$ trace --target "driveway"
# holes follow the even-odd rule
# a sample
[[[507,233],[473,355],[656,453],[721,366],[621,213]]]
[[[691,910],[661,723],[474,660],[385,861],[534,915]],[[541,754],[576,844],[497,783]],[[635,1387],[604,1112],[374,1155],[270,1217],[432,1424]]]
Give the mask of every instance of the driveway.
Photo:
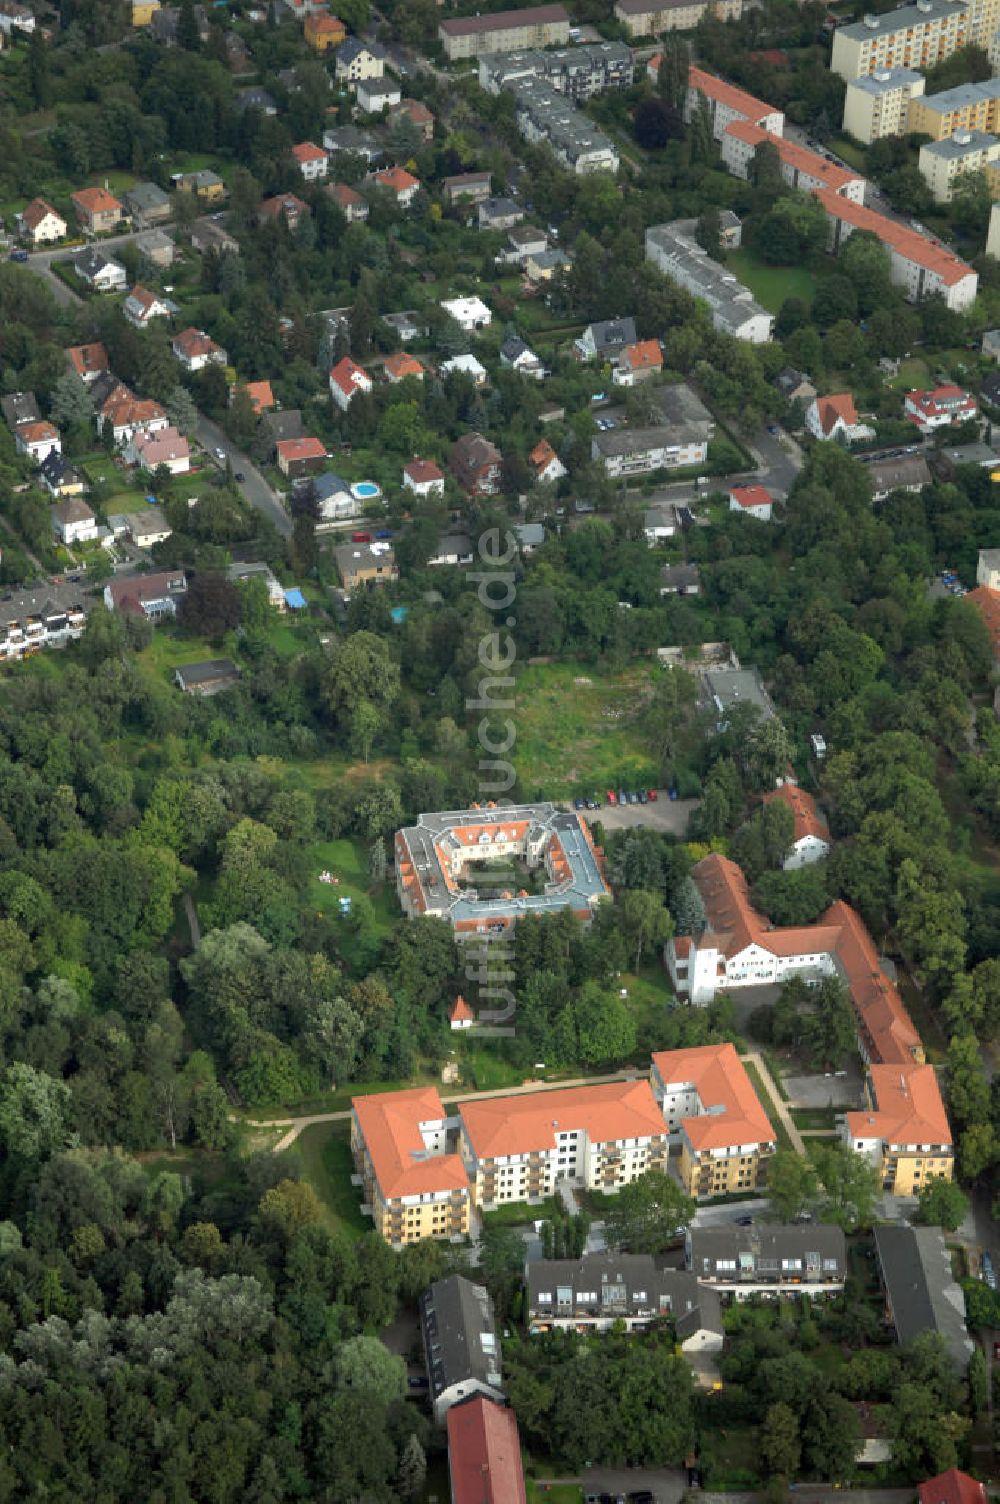
[[[690,815],[701,804],[699,799],[670,800],[665,790],[660,790],[658,800],[644,805],[603,805],[598,813],[588,811],[586,818],[590,821],[599,820],[607,831],[631,827],[643,827],[668,833],[681,837],[685,836]]]
[[[584,1493],[585,1499],[592,1494],[610,1493],[613,1498],[635,1491],[647,1490],[652,1493],[656,1504],[678,1504],[685,1492],[687,1485],[687,1474],[679,1469],[606,1468],[600,1467],[588,1469],[583,1473]]]
[[[783,1076],[783,1082],[790,1104],[797,1107],[862,1109],[863,1105],[863,1083],[858,1065],[854,1064],[841,1074],[829,1075]]]
[[[751,1216],[756,1220],[760,1220],[769,1212],[770,1204],[766,1198],[756,1198],[738,1202],[715,1204],[708,1203],[697,1206],[691,1225],[700,1229],[718,1228],[733,1225],[741,1218]]]
[[[292,532],[292,521],[275,493],[248,456],[236,448],[221,428],[203,415],[199,415],[194,434],[201,445],[210,452],[222,450],[231,462],[233,470],[241,473],[245,478],[237,484],[248,503],[271,521],[283,537],[288,538]]]

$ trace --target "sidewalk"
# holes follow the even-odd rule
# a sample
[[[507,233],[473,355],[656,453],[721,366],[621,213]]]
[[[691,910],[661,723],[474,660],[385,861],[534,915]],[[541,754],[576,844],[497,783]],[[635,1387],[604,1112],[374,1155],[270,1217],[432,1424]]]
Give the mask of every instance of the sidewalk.
[[[741,1058],[754,1066],[767,1093],[771,1099],[771,1108],[781,1123],[795,1151],[801,1155],[806,1155],[806,1147],[800,1132],[794,1123],[789,1110],[763,1058],[759,1053],[751,1052]]]

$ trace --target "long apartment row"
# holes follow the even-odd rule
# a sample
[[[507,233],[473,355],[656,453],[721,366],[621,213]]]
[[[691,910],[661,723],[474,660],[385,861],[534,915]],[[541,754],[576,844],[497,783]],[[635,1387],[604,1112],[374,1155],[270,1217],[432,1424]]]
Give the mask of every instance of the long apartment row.
[[[936,294],[955,312],[971,305],[976,296],[979,278],[973,269],[938,242],[864,205],[865,178],[783,138],[784,113],[721,79],[693,66],[690,71],[685,113],[689,122],[699,110],[707,109],[725,163],[735,175],[748,178],[754,154],[760,145],[768,142],[776,149],[783,179],[790,187],[813,193],[824,209],[829,227],[828,249],[835,255],[857,229],[874,234],[889,254],[892,280],[914,302]],[[733,298],[751,302],[751,295],[739,282],[704,253],[699,256],[686,243],[678,249],[676,225],[651,226],[646,233],[646,257],[666,275],[709,302],[716,326],[758,343],[763,336],[760,318],[747,319],[743,327],[733,330]]]
[[[731,860],[714,853],[696,865],[692,874],[705,907],[706,923],[699,936],[676,936],[667,944],[666,961],[677,994],[697,1005],[708,1005],[718,991],[781,983],[796,975],[812,981],[836,975],[846,982],[854,1011],[860,1052],[867,1066],[867,1108],[845,1114],[842,1137],[849,1148],[865,1155],[880,1173],[884,1190],[911,1196],[932,1176],[952,1178],[955,1158],[952,1134],[933,1067],[926,1063],[922,1043],[893,979],[860,915],[845,902],[835,901],[814,926],[775,927],[753,907],[743,871]]]
[[[461,1103],[450,1118],[433,1086],[355,1098],[352,1104],[352,1152],[376,1228],[395,1248],[425,1238],[461,1240],[469,1231],[473,1205],[485,1209],[516,1202],[538,1202],[553,1194],[560,1181],[613,1194],[650,1169],[665,1169],[672,1145],[679,1149],[678,1174],[691,1195],[701,1199],[737,1191],[759,1190],[766,1181],[766,1160],[776,1149],[776,1135],[732,1044],[720,1044],[653,1054],[650,1078],[560,1089],[546,1089]]]

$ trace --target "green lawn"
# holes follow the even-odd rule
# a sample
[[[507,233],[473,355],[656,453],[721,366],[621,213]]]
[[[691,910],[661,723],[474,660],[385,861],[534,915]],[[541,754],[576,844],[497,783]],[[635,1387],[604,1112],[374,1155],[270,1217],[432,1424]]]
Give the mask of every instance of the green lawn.
[[[154,629],[151,644],[138,655],[138,660],[146,670],[161,679],[171,677],[178,667],[210,658],[219,656],[219,651],[203,639],[183,636],[165,624]]]
[[[791,1149],[792,1145],[787,1132],[774,1108],[773,1101],[770,1094],[766,1089],[762,1079],[755,1065],[750,1061],[744,1060],[743,1064],[763,1107],[771,1122],[780,1148],[785,1149]]]
[[[364,844],[346,839],[313,843],[308,849],[307,861],[314,880],[310,890],[310,902],[319,913],[339,913],[339,899],[345,895],[356,899],[363,895],[371,902],[374,912],[375,928],[387,934],[402,917],[393,888],[388,884],[373,884],[366,870]],[[325,869],[340,880],[335,886],[318,882],[318,874]]]
[[[528,1478],[526,1482],[526,1493],[528,1504],[582,1504],[583,1496],[582,1486],[571,1484],[557,1484],[549,1486],[543,1486]]]
[[[557,1218],[563,1214],[564,1209],[558,1197],[551,1196],[538,1203],[532,1204],[524,1201],[505,1204],[491,1211],[482,1211],[480,1215],[484,1227],[511,1227],[522,1226],[537,1220]]]
[[[582,662],[529,666],[519,676],[512,719],[516,734],[513,761],[525,799],[562,798],[624,785],[642,786],[654,783],[658,775],[637,722],[637,715],[657,668],[649,661],[635,664],[618,674],[608,674]]]
[[[361,1190],[351,1184],[351,1177],[355,1172],[350,1147],[350,1128],[347,1122],[314,1124],[304,1129],[295,1141],[291,1151],[300,1160],[304,1179],[312,1185],[323,1204],[331,1226],[357,1238],[372,1228],[372,1221],[361,1213]]]
[[[838,1109],[822,1107],[816,1108],[791,1108],[791,1116],[796,1126],[801,1129],[828,1129],[832,1131],[835,1129]]]
[[[751,291],[761,304],[775,314],[787,298],[797,297],[810,304],[817,288],[817,275],[805,267],[777,267],[763,264],[746,247],[726,254],[726,265]]]
[[[891,388],[906,391],[925,388],[932,385],[930,370],[926,361],[919,357],[910,357],[901,362],[898,374],[888,384]]]

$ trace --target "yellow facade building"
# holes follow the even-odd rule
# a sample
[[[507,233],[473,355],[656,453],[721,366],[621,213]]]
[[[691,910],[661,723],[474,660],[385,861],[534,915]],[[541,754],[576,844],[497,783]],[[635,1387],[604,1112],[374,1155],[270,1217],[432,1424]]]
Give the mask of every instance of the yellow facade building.
[[[363,1186],[365,1206],[370,1210],[376,1230],[396,1249],[423,1239],[460,1241],[469,1233],[471,1208],[469,1180],[461,1159],[449,1149],[449,1125],[440,1097],[432,1086],[401,1091],[352,1099],[351,1138],[352,1155]]]
[[[1000,131],[1000,78],[992,78],[983,82],[962,85],[933,95],[910,99],[906,127],[909,132],[926,134],[936,141],[947,139],[958,133],[975,131],[997,135]]]
[[[161,7],[160,0],[132,0],[131,14],[132,26],[137,28],[149,26],[153,16]]]
[[[688,1194],[700,1201],[725,1194],[760,1190],[766,1183],[767,1161],[777,1148],[776,1136],[745,1069],[731,1043],[654,1053],[652,1060],[652,1087],[669,1130],[680,1142],[679,1177]]]

